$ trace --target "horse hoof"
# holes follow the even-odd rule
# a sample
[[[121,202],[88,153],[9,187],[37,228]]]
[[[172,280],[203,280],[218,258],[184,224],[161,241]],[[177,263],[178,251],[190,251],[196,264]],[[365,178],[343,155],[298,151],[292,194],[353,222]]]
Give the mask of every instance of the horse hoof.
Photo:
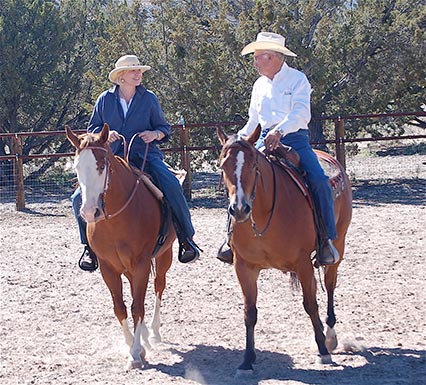
[[[129,359],[126,369],[127,370],[141,369],[143,368],[143,364],[142,360],[139,360]]]
[[[331,355],[321,355],[319,358],[319,363],[322,364],[332,364],[333,362],[331,358]]]
[[[337,347],[338,343],[337,336],[334,330],[334,328],[327,328],[326,337],[326,342],[325,342],[327,349],[329,352],[333,352]]]
[[[254,370],[252,369],[246,369],[248,370],[242,369],[237,369],[237,371],[235,375],[235,378],[244,378],[253,377],[254,373]]]
[[[158,345],[162,342],[161,336],[159,335],[154,335],[149,338],[149,345],[150,343],[151,347],[154,347]]]

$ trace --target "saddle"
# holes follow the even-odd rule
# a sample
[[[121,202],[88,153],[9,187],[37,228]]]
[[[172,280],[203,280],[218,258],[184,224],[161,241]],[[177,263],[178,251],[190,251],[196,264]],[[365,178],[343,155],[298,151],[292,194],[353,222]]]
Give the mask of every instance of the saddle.
[[[172,215],[170,206],[165,198],[163,193],[152,181],[147,174],[141,174],[139,177],[154,196],[160,203],[161,207],[161,217],[162,219],[160,228],[156,243],[152,252],[152,258],[154,258],[160,249],[164,244],[167,237],[169,235]]]
[[[315,204],[306,178],[306,172],[300,167],[300,157],[296,150],[281,143],[276,149],[271,151],[265,149],[265,153],[272,162],[277,165],[288,174],[298,187],[306,198],[312,210],[317,236],[317,255],[319,252],[321,240],[326,238],[326,231],[318,208]],[[337,161],[320,151],[315,151],[321,166],[329,179],[333,194],[333,201],[344,190],[344,178]]]
[[[152,252],[152,258],[154,258],[160,249],[164,244],[166,239],[170,232],[170,227],[173,222],[174,227],[177,232],[179,231],[179,226],[178,222],[174,217],[170,206],[168,202],[165,198],[163,192],[155,185],[147,174],[141,174],[140,178],[155,197],[159,200],[161,207],[162,214],[161,216],[162,220],[159,232],[155,246]],[[174,170],[171,166],[167,165],[169,169],[172,173],[178,180],[181,185],[184,181],[186,177],[187,172],[184,170]]]

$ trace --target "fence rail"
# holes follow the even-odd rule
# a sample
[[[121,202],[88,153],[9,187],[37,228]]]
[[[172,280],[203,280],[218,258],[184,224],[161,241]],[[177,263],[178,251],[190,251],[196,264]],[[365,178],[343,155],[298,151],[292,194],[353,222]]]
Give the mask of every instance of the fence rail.
[[[22,138],[34,136],[58,136],[65,135],[65,131],[46,131],[42,132],[0,133],[0,138],[12,138],[12,150],[10,155],[0,156],[0,161],[13,161],[13,189],[15,193],[16,210],[20,211],[25,209],[25,193],[24,160],[45,159],[58,159],[62,158],[73,157],[75,153],[34,154],[24,155],[22,148]],[[360,119],[374,119],[388,117],[426,117],[426,112],[411,112],[407,113],[375,114],[340,116],[327,116],[316,118],[317,120],[330,121],[334,122],[334,139],[317,142],[313,142],[314,145],[323,144],[333,144],[337,158],[346,169],[346,154],[345,145],[346,143],[387,141],[415,139],[426,139],[426,135],[416,135],[394,136],[371,138],[346,138],[344,122],[347,120]],[[185,196],[191,200],[192,185],[191,162],[191,152],[196,151],[212,150],[219,151],[221,146],[190,146],[189,141],[189,130],[197,128],[236,127],[240,126],[245,122],[220,122],[218,123],[186,124],[181,124],[173,125],[172,128],[178,130],[179,134],[179,146],[171,148],[161,148],[165,152],[176,152],[180,154],[180,168],[187,170],[187,177],[183,185]],[[77,133],[84,133],[86,130],[76,130]]]

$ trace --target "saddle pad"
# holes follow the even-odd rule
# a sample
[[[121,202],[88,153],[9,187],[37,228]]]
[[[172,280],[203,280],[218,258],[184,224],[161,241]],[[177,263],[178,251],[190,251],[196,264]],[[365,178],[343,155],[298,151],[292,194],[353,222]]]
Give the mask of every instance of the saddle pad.
[[[327,154],[324,155],[320,152],[316,152],[318,158],[321,166],[326,174],[329,178],[329,180],[333,193],[333,198],[335,199],[342,193],[345,188],[345,183],[343,174],[339,163],[332,157]]]
[[[326,153],[315,151],[321,166],[328,177],[333,193],[333,200],[337,198],[341,194],[345,187],[344,178],[339,163],[333,158]],[[275,158],[277,164],[287,172],[306,197],[311,207],[313,207],[311,196],[304,177],[299,170],[292,167],[282,158]]]

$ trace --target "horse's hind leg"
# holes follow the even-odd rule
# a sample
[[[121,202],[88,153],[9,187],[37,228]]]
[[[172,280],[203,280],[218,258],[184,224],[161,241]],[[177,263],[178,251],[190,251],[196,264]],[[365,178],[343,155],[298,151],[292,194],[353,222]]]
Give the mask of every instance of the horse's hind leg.
[[[334,291],[336,286],[337,278],[337,271],[338,265],[331,265],[333,266],[328,266],[325,275],[325,283],[327,294],[327,317],[326,322],[327,326],[326,335],[326,346],[329,352],[331,352],[337,348],[338,342],[336,333],[334,327],[336,323],[336,318],[334,310]]]
[[[154,310],[150,326],[152,334],[149,338],[150,343],[154,345],[161,342],[160,325],[160,312],[162,297],[164,290],[166,286],[166,274],[170,267],[172,263],[172,248],[167,249],[161,256],[157,256],[155,260],[155,274],[154,283],[155,299]]]
[[[323,330],[323,325],[319,316],[318,305],[316,295],[317,288],[312,265],[309,263],[303,265],[301,269],[297,273],[302,287],[303,295],[303,304],[305,310],[310,317],[314,330],[315,338],[321,358],[321,363],[331,363],[331,358],[328,350],[325,344],[325,336]]]
[[[326,343],[327,349],[331,352],[337,348],[338,342],[336,333],[334,327],[336,323],[336,318],[334,310],[334,293],[337,282],[337,275],[338,267],[343,257],[344,252],[345,248],[345,236],[343,235],[333,242],[338,251],[341,257],[340,260],[337,264],[326,267],[325,278],[325,283],[327,294],[327,317],[326,322],[327,326],[326,335]]]

